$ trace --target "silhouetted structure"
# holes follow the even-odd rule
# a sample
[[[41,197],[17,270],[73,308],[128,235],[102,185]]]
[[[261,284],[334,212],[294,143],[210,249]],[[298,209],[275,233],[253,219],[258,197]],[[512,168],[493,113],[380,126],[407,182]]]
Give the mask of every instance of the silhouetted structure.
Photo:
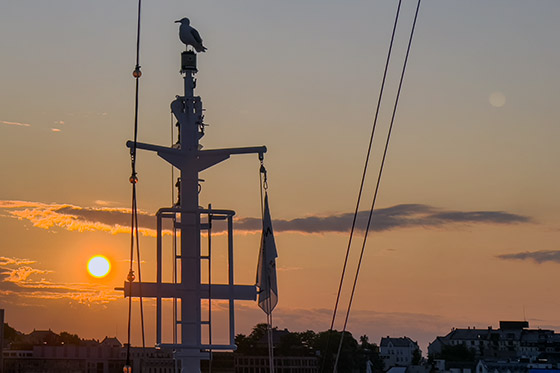
[[[136,155],[136,149],[153,151],[180,171],[180,177],[178,181],[178,202],[171,207],[159,209],[157,213],[156,266],[156,282],[126,282],[123,289],[126,297],[150,297],[156,299],[156,346],[175,350],[175,358],[181,361],[184,370],[190,373],[200,372],[201,361],[210,359],[211,351],[235,349],[235,331],[234,300],[255,300],[257,296],[256,285],[237,285],[234,280],[233,211],[200,207],[199,196],[202,180],[199,173],[228,159],[233,155],[248,154],[257,154],[262,161],[267,150],[265,146],[215,149],[203,149],[200,139],[205,135],[204,111],[201,97],[195,95],[197,65],[195,52],[189,50],[181,53],[181,72],[183,76],[184,94],[171,102],[171,110],[177,121],[178,131],[178,143],[169,147],[130,141],[126,144]],[[227,225],[227,263],[224,269],[227,273],[227,283],[215,283],[212,279],[212,225],[223,220]],[[228,310],[229,341],[224,344],[214,343],[212,338],[213,322],[212,300],[224,300]],[[180,37],[182,42],[200,52],[205,50],[198,32],[191,27],[189,19],[183,18],[180,22]],[[174,299],[174,310],[171,328],[173,339],[165,342],[162,337],[163,323],[163,298]],[[163,220],[173,223],[173,246],[166,249],[163,244]],[[173,258],[172,281],[164,281],[163,268],[164,248]],[[202,313],[202,301],[209,305],[207,314]],[[205,249],[201,245],[203,232],[206,237]],[[207,274],[203,276],[203,268],[207,268]],[[202,339],[207,332],[208,340]]]
[[[317,333],[310,330],[303,332],[290,332],[286,329],[280,330],[273,328],[274,363],[276,372],[303,372],[308,373],[321,371],[332,372],[338,347],[342,333],[337,331],[328,331]],[[238,373],[263,372],[269,372],[269,363],[266,345],[266,324],[258,324],[253,329],[252,333],[248,336],[240,334],[236,336],[236,342],[238,349],[235,353],[235,368]],[[347,332],[344,334],[340,357],[337,371],[341,373],[350,372],[366,372],[368,365],[373,372],[383,372],[383,363],[379,356],[379,350],[377,346],[368,342],[367,336],[360,336],[360,343],[354,339],[351,333]]]
[[[416,354],[421,353],[420,349],[417,343],[408,337],[404,337],[392,338],[388,336],[382,338],[379,346],[381,359],[382,359],[386,368],[397,366],[403,367],[412,365]]]
[[[4,358],[4,373],[38,372],[45,373],[82,372],[89,373],[121,373],[126,361],[126,348],[115,346],[105,346],[99,344],[95,346],[82,346],[70,345],[54,346],[42,345],[34,346],[32,350],[10,351],[5,351]],[[132,347],[131,352],[131,359],[134,372],[171,373],[175,371],[175,362],[172,351],[152,348],[146,348]]]
[[[542,354],[560,352],[560,335],[551,330],[537,329],[528,329],[529,325],[528,321],[501,321],[499,330],[491,327],[484,329],[469,328],[465,329],[454,329],[445,336],[438,337],[428,346],[428,354],[434,357],[458,360],[459,356],[453,355],[469,353],[472,360],[503,360],[526,359],[531,362],[537,361]]]
[[[288,357],[274,356],[274,372],[279,373],[319,373],[319,360],[317,357],[305,356],[298,356]],[[235,373],[266,373],[270,372],[269,356],[251,356],[235,355]]]
[[[126,360],[126,349],[116,337],[107,337],[101,342],[93,340],[84,340],[75,335],[64,332],[57,334],[50,330],[36,330],[26,335],[15,330],[6,325],[10,335],[7,341],[11,349],[3,349],[3,364],[0,368],[6,373],[62,373],[66,372],[105,373],[121,373]],[[171,351],[152,348],[144,348],[132,347],[131,352],[131,358],[134,372],[170,373],[175,372],[176,362]]]

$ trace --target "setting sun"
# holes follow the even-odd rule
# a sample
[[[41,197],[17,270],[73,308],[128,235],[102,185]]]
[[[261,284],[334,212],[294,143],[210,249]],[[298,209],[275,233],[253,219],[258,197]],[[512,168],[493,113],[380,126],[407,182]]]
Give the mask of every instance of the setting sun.
[[[111,268],[111,264],[107,258],[101,255],[96,255],[91,258],[88,262],[87,266],[89,274],[94,277],[98,278],[105,277],[109,272]]]

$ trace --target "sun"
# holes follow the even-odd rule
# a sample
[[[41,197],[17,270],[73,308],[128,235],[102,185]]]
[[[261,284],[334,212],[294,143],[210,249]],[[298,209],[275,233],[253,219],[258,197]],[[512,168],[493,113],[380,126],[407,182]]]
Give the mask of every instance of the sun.
[[[99,255],[94,256],[88,261],[87,268],[90,275],[96,278],[101,278],[106,276],[110,271],[111,265],[108,259],[105,256]]]

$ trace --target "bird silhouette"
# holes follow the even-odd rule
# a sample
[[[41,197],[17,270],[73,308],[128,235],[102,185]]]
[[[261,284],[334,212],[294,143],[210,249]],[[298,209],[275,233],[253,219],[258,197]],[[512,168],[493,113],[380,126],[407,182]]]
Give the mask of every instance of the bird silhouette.
[[[179,37],[181,41],[186,45],[190,45],[198,52],[205,52],[207,48],[203,46],[201,37],[197,30],[190,26],[190,20],[187,18],[183,18],[180,20],[175,21],[175,23],[180,23],[179,33]]]

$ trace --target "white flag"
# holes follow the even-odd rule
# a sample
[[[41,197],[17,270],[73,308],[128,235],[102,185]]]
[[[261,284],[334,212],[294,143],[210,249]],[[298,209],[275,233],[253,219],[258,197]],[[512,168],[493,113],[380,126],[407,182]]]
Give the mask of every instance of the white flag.
[[[263,311],[269,315],[278,303],[278,291],[276,269],[276,264],[277,252],[274,239],[268,203],[268,197],[265,193],[263,225],[257,272],[257,280],[256,284],[259,288],[258,297],[258,305]]]

